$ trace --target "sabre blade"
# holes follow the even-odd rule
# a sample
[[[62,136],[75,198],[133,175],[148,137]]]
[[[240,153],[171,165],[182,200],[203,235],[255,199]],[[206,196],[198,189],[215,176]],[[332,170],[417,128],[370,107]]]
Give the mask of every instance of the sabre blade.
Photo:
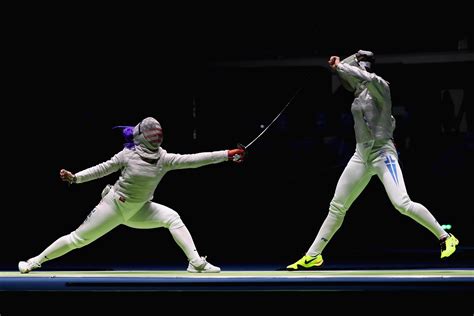
[[[268,124],[264,130],[247,145],[243,147],[246,149],[256,141],[259,137],[265,133],[268,129],[279,117],[291,103],[293,100],[299,93],[303,88],[299,88],[297,91],[287,103],[273,120]]]

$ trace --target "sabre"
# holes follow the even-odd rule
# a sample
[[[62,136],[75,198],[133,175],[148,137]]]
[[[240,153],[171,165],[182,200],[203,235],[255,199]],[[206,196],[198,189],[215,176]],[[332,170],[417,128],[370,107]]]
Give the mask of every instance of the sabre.
[[[291,103],[294,99],[299,93],[303,88],[301,88],[296,91],[296,92],[287,103],[273,120],[269,123],[265,129],[248,144],[245,146],[241,144],[238,144],[238,147],[243,149],[246,150],[250,146],[268,130],[268,129],[280,116]]]

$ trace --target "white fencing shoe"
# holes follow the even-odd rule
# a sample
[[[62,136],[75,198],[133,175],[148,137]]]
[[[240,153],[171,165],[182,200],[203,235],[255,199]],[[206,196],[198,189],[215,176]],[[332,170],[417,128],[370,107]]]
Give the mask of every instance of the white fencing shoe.
[[[20,261],[18,264],[18,268],[19,270],[22,274],[27,273],[28,273],[33,270],[41,267],[41,264],[37,262],[30,259],[31,260],[25,261]]]
[[[187,271],[193,273],[218,273],[222,270],[220,268],[213,265],[206,261],[206,257],[201,257],[201,258],[190,261],[188,266]]]

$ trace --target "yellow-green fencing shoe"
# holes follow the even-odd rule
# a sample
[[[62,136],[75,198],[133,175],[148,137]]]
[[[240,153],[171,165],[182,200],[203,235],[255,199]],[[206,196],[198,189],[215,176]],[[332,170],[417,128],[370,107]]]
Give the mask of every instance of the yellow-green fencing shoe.
[[[306,255],[296,262],[292,264],[287,266],[286,268],[288,271],[307,270],[311,270],[315,269],[323,264],[323,259],[321,254],[320,254],[316,256],[315,257]]]
[[[456,248],[456,247],[459,243],[458,239],[456,238],[451,234],[449,234],[449,236],[443,240],[441,240],[441,258],[449,257],[451,255],[455,252]]]

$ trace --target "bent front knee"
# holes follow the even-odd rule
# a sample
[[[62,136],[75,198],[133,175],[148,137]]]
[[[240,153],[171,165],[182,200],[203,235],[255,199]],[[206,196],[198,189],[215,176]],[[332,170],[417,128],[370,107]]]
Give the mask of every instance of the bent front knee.
[[[173,216],[166,222],[165,227],[171,230],[174,229],[180,228],[180,227],[184,226],[184,224],[182,220],[178,214],[176,212]]]

